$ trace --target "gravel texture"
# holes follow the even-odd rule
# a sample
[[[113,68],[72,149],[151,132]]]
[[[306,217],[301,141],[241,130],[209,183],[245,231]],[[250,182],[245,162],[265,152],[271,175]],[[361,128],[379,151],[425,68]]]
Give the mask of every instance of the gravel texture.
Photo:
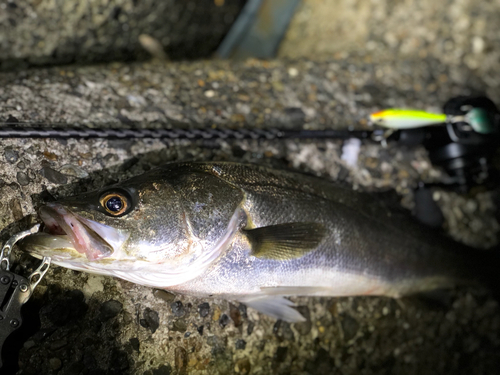
[[[38,287],[27,311],[34,320],[26,325],[19,355],[19,374],[268,374],[418,374],[422,373],[487,374],[498,373],[500,341],[500,308],[486,291],[470,288],[446,293],[433,300],[414,298],[294,298],[307,322],[294,324],[276,321],[232,302],[174,295],[110,278],[90,275],[53,267]],[[192,124],[198,126],[280,126],[315,128],[366,128],[366,114],[382,107],[408,105],[425,109],[436,109],[451,96],[485,91],[495,102],[500,102],[498,88],[466,67],[441,65],[436,59],[373,64],[364,58],[353,58],[349,61],[241,62],[147,63],[99,65],[75,68],[55,68],[0,74],[0,120],[45,121],[86,124],[92,126],[160,120],[172,124]],[[362,143],[360,159],[353,168],[340,160],[342,142],[325,140],[307,141],[137,141],[8,139],[0,142],[0,157],[4,161],[0,174],[0,224],[3,240],[20,228],[42,201],[88,190],[133,176],[165,162],[179,160],[233,160],[294,169],[349,184],[354,189],[373,191],[396,190],[404,207],[412,208],[412,190],[419,180],[440,181],[442,173],[431,166],[423,148],[408,149],[391,144],[386,148],[367,142]],[[495,218],[494,193],[482,192],[465,197],[437,189],[434,196],[445,213],[447,231],[456,239],[478,247],[489,247],[497,243],[498,223]]]

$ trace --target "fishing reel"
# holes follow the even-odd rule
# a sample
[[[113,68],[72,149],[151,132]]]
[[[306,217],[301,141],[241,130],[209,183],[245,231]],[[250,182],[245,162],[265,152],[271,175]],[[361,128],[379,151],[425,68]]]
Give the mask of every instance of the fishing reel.
[[[444,220],[442,212],[432,198],[432,188],[437,187],[454,190],[459,193],[467,193],[476,188],[480,188],[489,190],[497,188],[500,181],[500,176],[498,158],[498,150],[500,146],[500,112],[493,102],[485,97],[468,97],[463,96],[450,99],[445,103],[442,114],[434,114],[421,111],[391,110],[377,112],[371,116],[371,122],[377,124],[384,128],[377,135],[384,134],[385,140],[393,140],[403,145],[412,146],[422,145],[427,149],[429,158],[433,165],[440,167],[446,172],[447,176],[442,183],[420,183],[418,188],[414,190],[415,206],[414,215],[420,222],[432,227],[440,227]]]
[[[450,99],[443,107],[443,114],[434,114],[418,111],[406,111],[406,117],[402,118],[400,112],[400,119],[398,127],[398,119],[387,119],[388,115],[382,112],[372,115],[372,122],[392,131],[388,138],[401,144],[411,146],[422,145],[427,149],[431,163],[441,168],[448,174],[441,186],[464,194],[479,185],[489,189],[495,188],[500,180],[500,175],[496,159],[498,155],[498,149],[500,145],[500,112],[494,103],[486,97],[467,97],[463,96]]]
[[[495,188],[500,180],[499,170],[495,166],[495,160],[500,142],[500,112],[492,101],[485,97],[470,98],[464,97],[458,97],[450,100],[444,105],[444,113],[451,117],[452,121],[446,124],[446,127],[439,132],[432,132],[423,143],[429,152],[429,156],[433,164],[440,166],[446,171],[452,180],[449,182],[462,192],[468,191],[473,187],[482,185],[488,188]]]

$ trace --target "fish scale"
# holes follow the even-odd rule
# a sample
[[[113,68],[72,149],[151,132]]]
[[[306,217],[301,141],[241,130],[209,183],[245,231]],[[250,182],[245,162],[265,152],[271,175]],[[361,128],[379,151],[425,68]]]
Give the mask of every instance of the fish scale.
[[[358,215],[347,207],[306,194],[302,197],[295,195],[296,199],[283,206],[281,197],[277,191],[272,199],[267,195],[247,193],[248,213],[256,226],[270,226],[280,223],[301,220],[306,222],[313,221],[326,224],[328,235],[318,248],[300,258],[283,261],[253,258],[250,246],[244,235],[237,239],[232,247],[209,269],[208,273],[185,285],[178,286],[176,290],[204,295],[227,295],[220,283],[222,275],[229,275],[229,279],[223,283],[232,285],[233,299],[239,294],[261,293],[261,288],[272,287],[319,287],[324,295],[341,295],[366,294],[376,286],[380,289],[379,294],[394,295],[427,289],[421,281],[425,278],[444,275],[449,279],[457,265],[457,254],[435,251],[440,250],[438,246],[425,245],[411,235],[395,238],[395,234],[383,223],[370,222],[364,215]],[[361,285],[369,285],[366,290],[359,289],[357,285],[351,286],[349,290],[335,289],[334,285],[339,283],[339,275],[348,275],[358,277]],[[409,268],[411,278],[406,279]],[[233,252],[239,253],[235,260]],[[379,280],[385,285],[376,285]]]

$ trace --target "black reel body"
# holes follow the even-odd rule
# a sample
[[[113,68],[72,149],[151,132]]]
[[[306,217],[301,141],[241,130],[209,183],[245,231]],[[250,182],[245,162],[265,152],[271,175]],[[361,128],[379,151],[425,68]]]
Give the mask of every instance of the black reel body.
[[[494,103],[486,97],[459,97],[449,100],[444,106],[444,113],[460,121],[449,122],[444,126],[426,127],[399,131],[397,139],[400,143],[412,146],[422,144],[428,151],[430,160],[433,164],[442,168],[446,171],[450,178],[445,184],[447,188],[453,188],[462,193],[467,192],[472,188],[480,185],[490,189],[495,188],[500,180],[500,174],[497,168],[494,168],[494,162],[500,142],[500,113]],[[467,116],[473,110],[482,117],[476,122],[471,121]]]

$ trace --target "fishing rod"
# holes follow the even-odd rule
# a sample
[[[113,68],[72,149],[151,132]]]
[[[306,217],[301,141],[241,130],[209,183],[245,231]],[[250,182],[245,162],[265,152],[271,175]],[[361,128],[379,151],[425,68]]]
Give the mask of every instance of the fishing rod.
[[[0,122],[0,138],[23,138],[90,139],[94,138],[107,139],[137,139],[236,140],[322,139],[337,139],[341,140],[358,139],[378,142],[385,146],[389,141],[410,147],[420,145],[426,148],[432,163],[444,169],[450,177],[445,185],[458,191],[465,192],[478,185],[490,186],[500,179],[498,172],[493,166],[493,161],[500,143],[500,113],[495,105],[489,98],[460,96],[449,100],[443,107],[443,113],[431,113],[423,111],[402,109],[388,109],[373,113],[369,117],[370,123],[375,126],[370,130],[345,130],[325,129],[317,130],[266,128],[232,128],[210,127],[203,128],[191,127],[184,123],[181,127],[175,127],[170,123],[157,122],[145,124],[141,123],[128,123],[126,127],[107,126],[103,128],[101,124],[92,124],[88,126],[59,123],[29,123],[13,121]]]
[[[343,139],[354,138],[367,139],[384,132],[380,130],[367,131],[361,130],[335,130],[331,129],[319,130],[293,130],[272,128],[268,129],[248,128],[168,128],[169,124],[156,123],[155,125],[165,126],[160,128],[142,127],[138,124],[130,128],[111,127],[103,128],[93,128],[81,126],[73,126],[61,123],[42,123],[0,122],[0,138],[45,138],[66,139],[70,138],[83,139],[99,138],[106,139],[184,139],[195,140],[234,139],[238,140],[249,139],[265,139],[269,140],[278,139],[319,139],[323,138],[336,139]]]

